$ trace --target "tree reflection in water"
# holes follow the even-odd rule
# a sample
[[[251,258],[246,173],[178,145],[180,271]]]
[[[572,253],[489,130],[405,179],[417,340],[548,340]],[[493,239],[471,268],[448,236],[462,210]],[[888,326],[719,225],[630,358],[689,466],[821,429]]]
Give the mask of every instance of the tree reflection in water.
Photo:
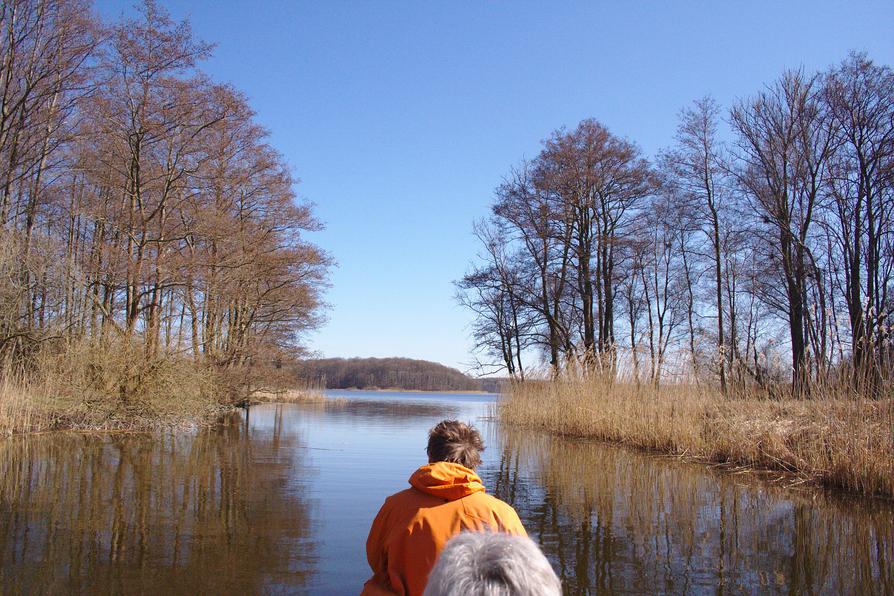
[[[380,422],[385,419],[390,423],[411,423],[421,420],[440,419],[454,417],[461,411],[458,407],[448,405],[442,402],[434,401],[428,403],[409,397],[404,401],[381,401],[373,399],[334,399],[316,402],[294,404],[294,407],[307,411],[324,412],[335,417],[339,415],[350,420]]]
[[[540,542],[570,594],[665,593],[894,593],[894,503],[840,498],[812,491],[780,490],[751,476],[709,472],[704,467],[590,443],[576,442],[502,428],[487,419],[484,405],[398,398],[396,404],[356,398],[314,405],[262,406],[251,411],[251,422],[239,415],[222,427],[191,434],[141,435],[57,434],[0,440],[0,593],[254,593],[276,591],[295,593],[355,593],[367,575],[362,551],[368,525],[385,495],[376,493],[382,482],[402,488],[407,474],[421,457],[426,430],[440,418],[451,416],[473,420],[486,434],[485,462],[480,471],[488,490],[515,505],[530,533]]]
[[[235,416],[224,426],[191,434],[133,435],[54,434],[0,441],[0,580],[4,590],[26,593],[96,592],[101,593],[255,593],[278,588],[294,592],[306,583],[315,566],[315,546],[310,537],[310,511],[304,495],[307,472],[301,459],[303,438],[284,428],[278,411],[272,429],[249,428],[242,416]]]
[[[591,443],[573,441],[502,428],[500,443],[501,456],[497,469],[486,472],[485,481],[497,496],[514,504],[530,533],[538,540],[560,576],[567,594],[676,593],[698,592],[735,593],[894,593],[894,506],[889,502],[854,500],[810,491],[802,493],[773,487],[750,476],[714,473],[699,466]]]

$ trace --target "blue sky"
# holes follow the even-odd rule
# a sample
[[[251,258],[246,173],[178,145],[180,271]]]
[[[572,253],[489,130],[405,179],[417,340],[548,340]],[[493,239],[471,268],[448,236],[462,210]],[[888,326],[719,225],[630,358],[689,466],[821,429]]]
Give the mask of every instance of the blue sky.
[[[771,83],[786,68],[820,69],[841,61],[850,49],[865,51],[877,62],[894,65],[894,2],[794,1],[710,2],[469,2],[158,0],[178,19],[189,18],[197,37],[218,45],[204,69],[218,81],[231,83],[248,95],[259,119],[300,180],[298,195],[314,203],[326,230],[311,236],[337,260],[327,295],[329,323],[307,338],[311,348],[326,356],[403,356],[433,360],[464,369],[470,361],[469,314],[454,303],[452,282],[466,271],[478,250],[470,230],[474,219],[486,216],[494,189],[513,164],[538,152],[540,141],[556,129],[592,116],[640,145],[648,156],[672,142],[678,111],[696,98],[710,93],[725,107]],[[97,9],[109,20],[129,10],[131,1],[98,0]]]

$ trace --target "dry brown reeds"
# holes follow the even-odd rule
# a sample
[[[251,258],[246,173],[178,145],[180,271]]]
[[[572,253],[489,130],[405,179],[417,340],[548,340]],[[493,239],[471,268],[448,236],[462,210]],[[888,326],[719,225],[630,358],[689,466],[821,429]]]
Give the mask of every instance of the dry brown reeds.
[[[248,400],[248,404],[267,403],[318,403],[325,402],[328,398],[325,396],[323,387],[308,383],[306,384],[302,383],[300,387],[294,387],[286,389],[275,389],[257,390],[252,393]]]
[[[683,384],[663,386],[610,382],[600,375],[576,372],[550,382],[515,383],[507,387],[499,408],[501,420],[512,425],[545,430],[559,435],[588,438],[707,461],[785,472],[798,479],[868,495],[894,496],[894,401],[890,398],[876,400],[838,397],[832,388],[814,390],[812,400],[769,400],[745,393],[725,398],[714,387]]]
[[[83,341],[69,343],[41,354],[25,368],[6,362],[0,368],[0,434],[8,434],[72,428],[99,430],[145,430],[162,427],[193,426],[216,418],[223,408],[216,396],[220,394],[213,370],[198,366],[189,359],[172,355],[147,357],[140,345],[117,341],[104,343]]]

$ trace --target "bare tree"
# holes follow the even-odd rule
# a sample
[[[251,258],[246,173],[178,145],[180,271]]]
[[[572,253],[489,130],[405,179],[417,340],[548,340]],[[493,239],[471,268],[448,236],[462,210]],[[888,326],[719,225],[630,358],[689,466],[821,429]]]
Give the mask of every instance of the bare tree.
[[[556,197],[535,180],[539,177],[534,164],[523,163],[497,190],[493,212],[499,225],[504,226],[504,237],[509,241],[518,242],[531,271],[524,291],[521,296],[522,301],[537,312],[546,329],[542,345],[546,348],[553,373],[558,371],[561,361],[560,353],[570,342],[570,325],[563,307],[569,290],[572,228],[568,211]]]
[[[680,254],[677,249],[679,232],[674,214],[677,206],[672,203],[674,195],[658,195],[652,202],[648,214],[644,219],[641,235],[645,240],[644,258],[639,268],[645,300],[649,348],[651,361],[650,380],[656,387],[660,385],[671,346],[678,328],[683,322],[686,298]]]
[[[880,371],[878,358],[890,350],[889,320],[894,306],[889,295],[894,269],[892,235],[894,231],[894,92],[894,73],[889,67],[876,65],[863,54],[853,54],[827,76],[823,98],[834,122],[838,147],[829,165],[828,187],[830,231],[833,241],[831,248],[840,256],[840,282],[849,322],[854,368],[858,378],[877,386]]]
[[[677,189],[687,206],[687,215],[702,230],[709,242],[714,286],[713,291],[716,316],[717,356],[716,360],[721,392],[726,394],[727,372],[734,353],[727,344],[725,334],[723,289],[724,267],[723,244],[721,240],[721,220],[729,209],[730,195],[724,188],[725,159],[718,138],[718,122],[720,108],[712,98],[704,97],[682,111],[676,136],[677,146],[662,155],[661,163],[668,176],[668,181]]]
[[[495,368],[488,362],[479,363],[479,368],[486,371],[505,370],[512,378],[525,379],[525,366],[522,353],[532,342],[533,316],[523,299],[522,275],[518,259],[506,254],[507,244],[499,227],[487,222],[481,222],[475,225],[475,233],[484,249],[485,266],[473,270],[456,283],[458,302],[473,311],[477,318],[473,325],[473,337],[476,343],[476,349],[499,359],[500,364]]]
[[[558,131],[547,140],[537,161],[540,186],[557,197],[570,217],[572,254],[574,259],[578,298],[582,315],[582,350],[586,358],[613,369],[615,361],[615,300],[619,246],[626,227],[644,198],[654,192],[655,182],[649,165],[634,144],[614,136],[602,125],[594,120],[585,120],[572,132]]]
[[[787,314],[792,358],[792,389],[795,396],[805,395],[808,370],[807,353],[807,318],[810,314],[806,306],[809,279],[812,273],[809,262],[810,231],[818,209],[819,193],[824,184],[826,162],[833,148],[830,120],[819,102],[819,85],[817,77],[807,77],[801,72],[789,72],[775,85],[747,102],[740,103],[731,112],[732,122],[738,133],[741,165],[738,177],[766,227],[768,256],[778,267],[784,286],[784,301],[775,303]]]

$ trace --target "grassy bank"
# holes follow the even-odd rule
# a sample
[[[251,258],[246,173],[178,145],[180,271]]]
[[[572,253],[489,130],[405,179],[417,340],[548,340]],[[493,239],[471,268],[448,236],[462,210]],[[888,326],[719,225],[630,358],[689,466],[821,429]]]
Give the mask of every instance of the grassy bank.
[[[218,375],[212,369],[196,364],[190,359],[175,355],[147,356],[140,346],[118,342],[113,345],[85,342],[67,344],[61,348],[41,354],[24,368],[7,362],[0,366],[0,435],[67,429],[102,430],[140,430],[194,426],[214,420],[230,406],[220,397],[228,394]]]
[[[753,468],[786,472],[796,481],[810,482],[867,495],[894,496],[894,400],[841,399],[818,395],[812,400],[773,401],[745,396],[725,400],[715,389],[678,384],[662,388],[605,382],[602,378],[577,377],[549,382],[518,383],[508,387],[499,411],[502,422],[563,435],[611,442],[672,455]]]

